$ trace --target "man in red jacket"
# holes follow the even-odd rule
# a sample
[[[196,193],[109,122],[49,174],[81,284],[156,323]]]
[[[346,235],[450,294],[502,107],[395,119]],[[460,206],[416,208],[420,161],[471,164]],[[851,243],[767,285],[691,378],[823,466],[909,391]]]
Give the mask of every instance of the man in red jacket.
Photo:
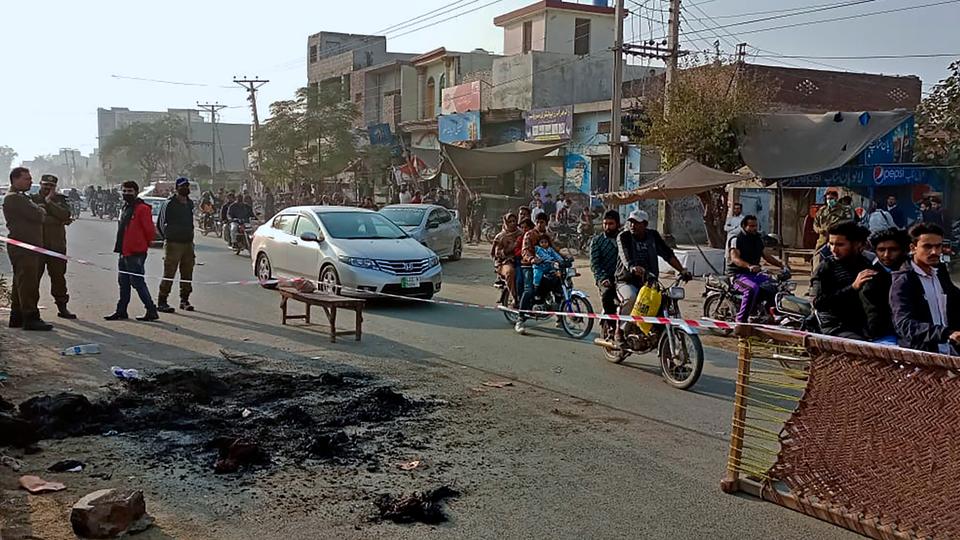
[[[122,184],[122,193],[124,204],[122,209],[114,251],[119,254],[119,279],[120,296],[115,312],[104,319],[112,321],[129,319],[127,309],[131,296],[131,287],[135,289],[146,309],[146,314],[136,319],[140,321],[153,321],[159,319],[158,311],[143,277],[145,270],[145,262],[149,245],[154,240],[155,232],[150,205],[138,198],[139,187],[136,182],[128,181]]]

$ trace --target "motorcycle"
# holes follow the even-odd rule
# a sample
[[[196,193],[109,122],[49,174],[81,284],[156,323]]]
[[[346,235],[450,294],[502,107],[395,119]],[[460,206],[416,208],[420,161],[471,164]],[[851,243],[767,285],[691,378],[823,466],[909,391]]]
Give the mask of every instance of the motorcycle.
[[[795,295],[797,284],[791,280],[791,272],[785,269],[776,274],[765,273],[773,278],[761,285],[759,294],[749,318],[750,323],[773,325],[793,329],[807,331],[816,331],[818,327],[812,304],[808,299]],[[708,276],[705,286],[703,316],[709,319],[728,322],[734,322],[744,294],[733,286],[733,280],[728,276]]]
[[[252,238],[255,227],[252,223],[244,220],[235,219],[231,221],[230,234],[232,239],[237,239],[230,244],[236,255],[240,255],[245,250],[250,254],[250,247],[252,243]]]
[[[75,220],[79,218],[82,208],[82,203],[80,200],[72,199],[68,201],[70,206],[71,212],[71,219]]]
[[[218,230],[216,221],[213,213],[202,213],[199,217],[199,223],[202,234],[205,236]]]
[[[118,202],[115,198],[111,197],[101,203],[99,211],[101,219],[116,220],[118,216]]]
[[[594,311],[586,293],[574,288],[572,279],[580,275],[573,266],[573,261],[569,260],[562,263],[556,263],[557,267],[561,274],[561,281],[559,290],[554,290],[546,299],[536,296],[530,309],[537,312],[555,311],[570,313],[594,314]],[[575,339],[582,339],[590,334],[593,328],[594,320],[588,317],[558,316],[560,325],[566,334]],[[512,325],[517,322],[519,315],[516,311],[510,309],[510,291],[500,276],[494,286],[500,290],[498,305],[502,310],[507,321]],[[543,320],[550,319],[550,315],[532,313],[527,315],[528,320]]]
[[[657,350],[659,358],[662,376],[667,383],[678,389],[689,389],[696,383],[703,371],[704,355],[702,344],[696,330],[686,325],[668,325],[660,324],[652,325],[646,330],[633,322],[625,324],[622,341],[615,341],[613,325],[604,325],[603,336],[593,342],[602,347],[607,360],[616,363],[621,363],[632,354],[642,354]],[[679,303],[685,296],[685,291],[681,284],[683,277],[679,276],[671,286],[666,287],[657,279],[650,280],[648,284],[661,298],[661,304],[657,316],[679,319],[681,315]],[[623,305],[623,298],[618,303]]]

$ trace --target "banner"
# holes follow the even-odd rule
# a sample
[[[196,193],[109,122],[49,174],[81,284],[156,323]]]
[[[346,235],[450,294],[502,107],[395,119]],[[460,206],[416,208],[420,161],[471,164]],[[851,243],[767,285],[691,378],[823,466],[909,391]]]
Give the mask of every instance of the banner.
[[[438,138],[441,143],[450,143],[468,141],[475,141],[480,139],[480,111],[473,111],[464,113],[457,113],[446,115],[442,115],[438,117]]]
[[[532,141],[549,141],[568,140],[572,138],[573,126],[573,106],[530,110],[526,116],[526,139]]]
[[[456,113],[463,113],[471,111],[479,111],[481,106],[481,85],[480,81],[476,81],[442,89],[441,98],[441,114],[446,115]]]

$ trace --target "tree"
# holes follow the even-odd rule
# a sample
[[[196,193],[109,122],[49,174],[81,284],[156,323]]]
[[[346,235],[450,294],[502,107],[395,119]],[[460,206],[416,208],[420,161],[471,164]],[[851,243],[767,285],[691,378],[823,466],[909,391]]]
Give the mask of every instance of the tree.
[[[18,154],[14,149],[8,146],[0,146],[0,171],[2,171],[5,177],[12,167],[13,160],[15,159]]]
[[[262,124],[255,134],[253,150],[263,155],[260,167],[264,183],[277,186],[290,185],[304,181],[314,183],[341,171],[357,157],[356,134],[352,125],[359,115],[356,105],[351,102],[342,100],[339,94],[331,92],[321,92],[315,89],[302,88],[297,91],[294,99],[274,102],[270,107],[271,117]]]
[[[644,108],[650,123],[644,132],[643,142],[658,147],[662,153],[662,167],[668,170],[689,157],[707,166],[730,172],[736,171],[743,165],[738,149],[734,126],[739,118],[766,110],[772,95],[771,87],[766,81],[745,75],[737,64],[710,63],[678,71],[670,87],[670,111],[664,115],[664,93],[655,93],[644,100]],[[723,228],[728,207],[726,189],[718,188],[698,195],[704,209],[704,220],[710,247],[723,248],[726,238]]]
[[[158,171],[171,178],[181,173],[186,166],[185,160],[187,140],[186,128],[180,119],[172,115],[154,122],[136,122],[113,131],[102,145],[101,152],[114,175],[132,165],[138,170],[144,183],[148,183]]]
[[[927,97],[923,99],[916,112],[917,134],[915,153],[915,160],[937,165],[952,166],[960,166],[960,59],[950,64],[948,77],[940,81],[933,89]]]

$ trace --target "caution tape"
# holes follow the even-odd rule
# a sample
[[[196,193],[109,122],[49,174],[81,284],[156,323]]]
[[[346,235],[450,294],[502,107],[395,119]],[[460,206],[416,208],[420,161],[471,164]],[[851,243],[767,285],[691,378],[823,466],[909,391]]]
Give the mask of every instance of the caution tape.
[[[443,299],[426,299],[373,291],[357,289],[340,285],[339,290],[362,295],[373,294],[380,297],[468,308],[512,312],[517,314],[547,317],[583,318],[597,320],[609,320],[621,322],[646,323],[662,325],[685,326],[694,329],[706,329],[733,330],[737,324],[709,319],[683,319],[675,318],[575,312],[514,309],[500,305],[489,305]],[[39,254],[73,262],[111,272],[145,278],[165,280],[166,278],[131,272],[103,266],[90,261],[56,252],[8,237],[0,235],[0,242],[22,248]],[[171,280],[198,285],[258,285],[262,286],[289,285],[299,287],[308,282],[319,288],[321,283],[303,278],[260,280],[204,281],[171,278]]]

